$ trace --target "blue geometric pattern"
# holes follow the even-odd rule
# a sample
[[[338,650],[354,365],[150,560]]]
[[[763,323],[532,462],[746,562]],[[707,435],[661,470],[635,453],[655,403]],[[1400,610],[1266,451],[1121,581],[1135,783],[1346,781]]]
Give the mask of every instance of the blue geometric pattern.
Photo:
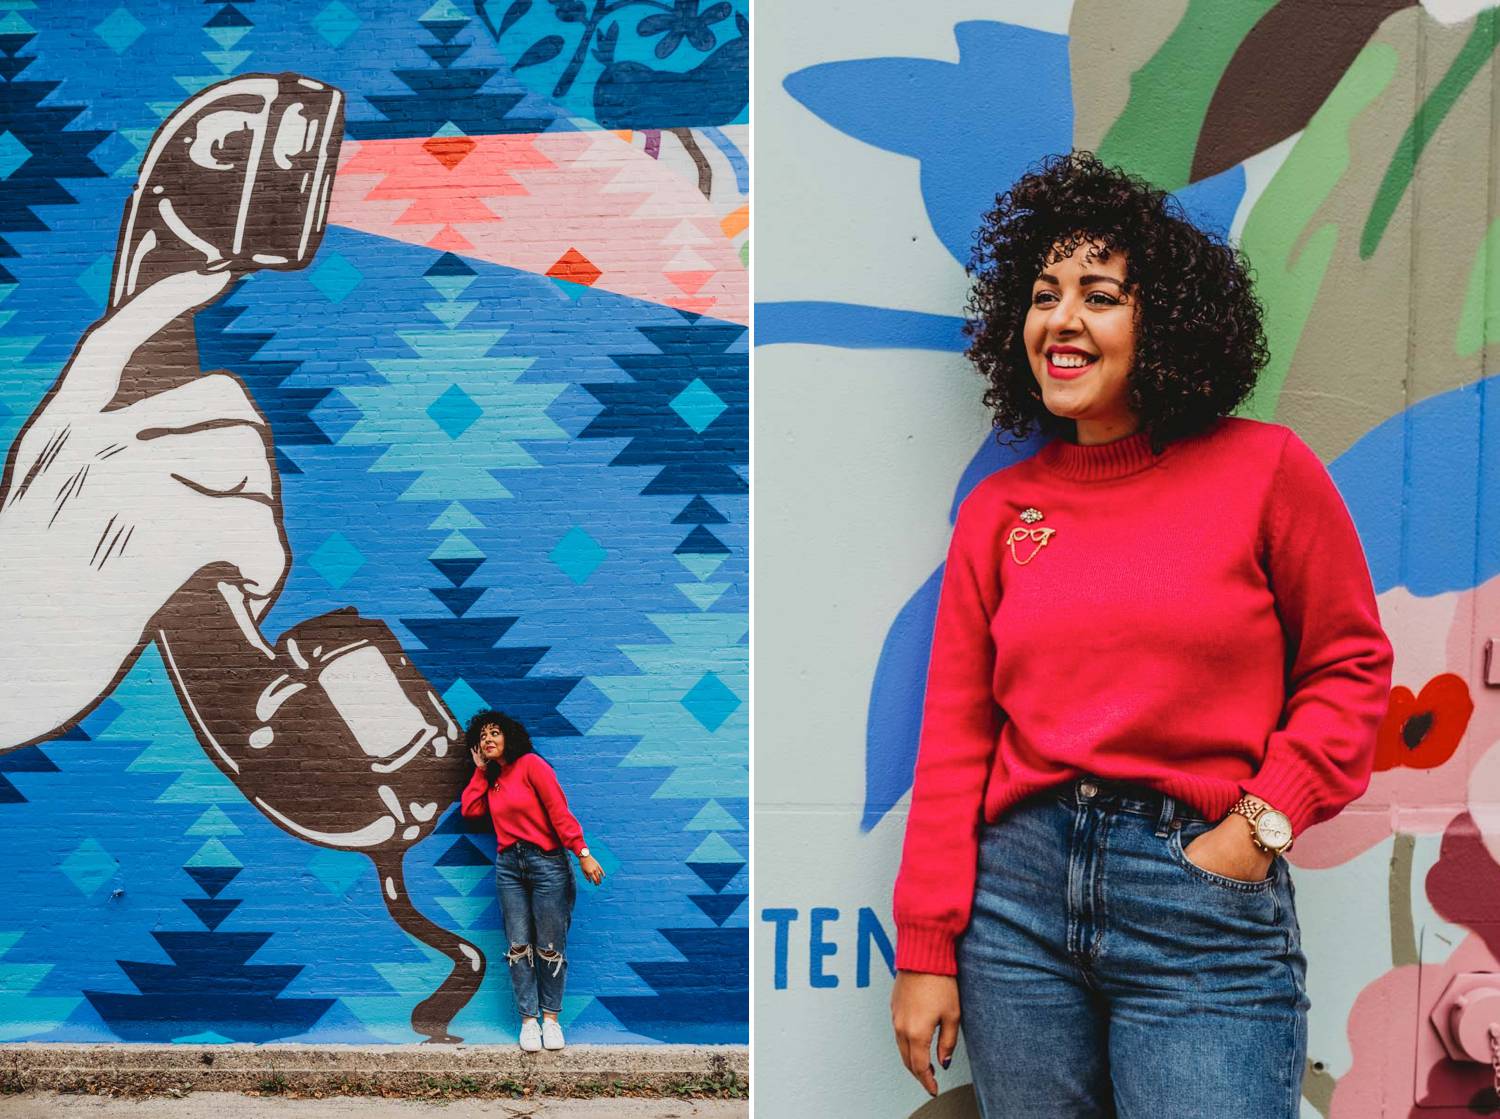
[[[119,7],[103,20],[94,26],[94,30],[117,55],[130,48],[145,30],[144,25],[124,7]]]
[[[549,278],[348,230],[334,223],[309,269],[252,274],[194,317],[199,365],[235,375],[271,426],[290,570],[261,628],[269,641],[304,619],[349,606],[390,626],[408,658],[458,717],[495,705],[521,718],[557,774],[609,879],[579,889],[564,1015],[574,1042],[747,1041],[748,362],[746,328],[591,288],[564,299]],[[369,858],[310,844],[275,825],[203,751],[152,643],[76,728],[40,746],[0,752],[0,880],[0,1040],[369,1043],[418,1041],[410,1017],[452,967],[393,923]],[[121,209],[158,122],[205,85],[247,70],[297,70],[344,89],[351,141],[569,130],[592,125],[496,46],[473,6],[429,0],[265,0],[185,6],[165,0],[89,0],[62,5],[0,2],[0,448],[3,452],[106,306]],[[407,888],[417,910],[476,945],[490,961],[484,984],[451,1025],[468,1043],[514,1042],[488,820],[464,820],[449,800],[433,833],[406,853]],[[746,67],[700,70],[674,92],[657,77],[631,91],[632,65],[687,76],[708,58],[684,37],[670,58],[654,58],[658,35],[619,45],[611,75],[624,113],[655,106],[726,121],[745,109]],[[734,62],[745,38],[732,18],[714,26],[721,63]],[[591,55],[578,89],[591,99],[605,66]],[[107,788],[107,804],[76,792]]]
[[[717,730],[723,723],[741,704],[741,700],[710,671],[705,674],[682,699],[682,703],[709,732]]]
[[[6,131],[0,135],[0,179],[7,179],[31,158],[31,151],[12,132]]]
[[[582,584],[593,574],[608,555],[607,551],[583,529],[575,526],[567,532],[548,557],[577,584]]]
[[[700,379],[695,378],[688,386],[671,401],[671,406],[696,433],[701,434],[729,407]]]

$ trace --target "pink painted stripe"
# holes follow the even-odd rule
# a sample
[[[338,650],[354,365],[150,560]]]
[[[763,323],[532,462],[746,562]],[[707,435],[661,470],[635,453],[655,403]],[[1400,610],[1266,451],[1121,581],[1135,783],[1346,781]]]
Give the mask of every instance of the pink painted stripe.
[[[741,323],[748,322],[748,274],[722,224],[729,210],[704,198],[693,183],[611,131],[466,137],[474,146],[444,138],[345,142],[330,208],[331,223],[543,275],[573,249],[600,271],[595,287],[643,300]],[[733,210],[743,201],[730,195]]]

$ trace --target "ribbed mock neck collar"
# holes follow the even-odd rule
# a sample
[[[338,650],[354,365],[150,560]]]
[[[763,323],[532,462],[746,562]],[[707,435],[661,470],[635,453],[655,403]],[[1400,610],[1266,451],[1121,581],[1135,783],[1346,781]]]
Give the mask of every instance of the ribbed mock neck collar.
[[[1059,438],[1048,443],[1036,455],[1040,462],[1058,474],[1077,481],[1092,482],[1120,478],[1148,469],[1171,449],[1171,444],[1164,448],[1162,456],[1152,455],[1149,435],[1144,429],[1104,444],[1082,445]]]

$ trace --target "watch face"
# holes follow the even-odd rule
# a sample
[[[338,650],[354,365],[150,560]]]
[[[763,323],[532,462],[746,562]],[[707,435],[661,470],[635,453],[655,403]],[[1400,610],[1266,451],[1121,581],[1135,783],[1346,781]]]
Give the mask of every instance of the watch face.
[[[1280,849],[1289,844],[1292,838],[1292,828],[1288,817],[1279,811],[1269,810],[1262,813],[1257,820],[1257,834],[1261,842],[1269,848]]]

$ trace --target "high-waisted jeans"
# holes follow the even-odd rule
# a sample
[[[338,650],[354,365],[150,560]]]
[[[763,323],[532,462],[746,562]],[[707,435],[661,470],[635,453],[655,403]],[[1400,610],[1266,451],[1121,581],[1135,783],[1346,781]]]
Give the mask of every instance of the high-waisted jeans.
[[[1139,787],[1083,778],[1023,801],[982,831],[972,921],[957,945],[961,1024],[982,1113],[988,1119],[1297,1119],[1307,1043],[1305,969],[1289,871],[1280,857],[1262,882],[1245,882],[1203,870],[1185,858],[1183,847],[1214,826],[1178,801]]]
[[[509,943],[507,958],[518,1013],[522,1018],[537,1017],[539,1010],[555,1015],[561,1010],[567,964],[565,948],[577,888],[566,849],[547,852],[522,840],[502,849],[497,855],[496,878],[503,923]]]

